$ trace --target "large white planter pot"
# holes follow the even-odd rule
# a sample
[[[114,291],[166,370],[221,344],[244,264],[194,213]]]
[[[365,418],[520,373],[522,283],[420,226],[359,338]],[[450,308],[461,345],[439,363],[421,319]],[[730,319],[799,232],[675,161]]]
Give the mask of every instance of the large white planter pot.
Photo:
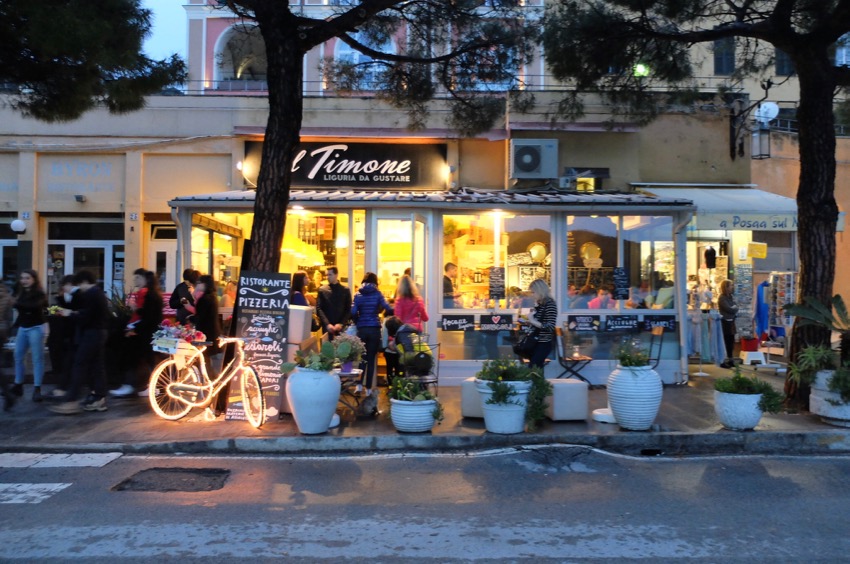
[[[330,372],[316,371],[298,367],[288,377],[286,383],[286,395],[299,431],[303,434],[315,434],[327,432],[338,403],[340,391],[340,381],[337,374]]]
[[[732,430],[752,430],[761,421],[762,413],[758,406],[763,394],[740,394],[721,392],[714,390],[714,404],[715,412],[721,424],[726,428]]]
[[[828,384],[834,373],[833,370],[817,371],[815,380],[811,386],[811,391],[809,399],[809,409],[811,413],[819,415],[824,422],[833,425],[843,427],[850,427],[850,404],[846,404],[842,402],[840,394],[828,390]]]
[[[515,434],[523,432],[525,428],[525,415],[527,403],[527,397],[532,385],[531,381],[519,382],[506,382],[514,388],[517,394],[511,398],[512,404],[488,404],[487,400],[492,396],[488,381],[476,379],[476,387],[481,398],[485,427],[488,432],[499,434]]]
[[[607,383],[607,392],[609,404],[617,423],[621,428],[631,430],[648,430],[656,418],[662,399],[663,388],[661,380],[656,371],[649,367],[623,367],[618,365],[616,369],[610,374]]]
[[[390,412],[391,420],[397,431],[404,432],[423,432],[430,431],[433,427],[435,420],[433,414],[436,407],[436,400],[409,401],[393,399],[390,399],[391,407]]]

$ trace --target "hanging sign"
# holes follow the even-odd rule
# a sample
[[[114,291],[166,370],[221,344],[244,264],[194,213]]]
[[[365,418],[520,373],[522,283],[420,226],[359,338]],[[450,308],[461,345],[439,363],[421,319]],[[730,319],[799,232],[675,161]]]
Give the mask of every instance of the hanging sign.
[[[663,326],[666,331],[675,331],[676,327],[676,320],[675,316],[659,315],[645,315],[643,321],[643,331],[651,331],[654,327]]]
[[[607,315],[605,322],[605,332],[622,331],[639,331],[639,324],[638,317],[633,315]]]
[[[513,315],[500,314],[500,315],[480,315],[479,330],[486,332],[508,331],[513,330]]]
[[[767,243],[749,242],[747,249],[747,253],[750,258],[754,258],[763,259],[767,258]]]
[[[567,326],[570,331],[584,331],[599,332],[601,324],[599,315],[568,315]]]
[[[281,366],[286,356],[286,347],[291,279],[289,273],[272,273],[244,271],[239,276],[236,302],[237,322],[236,336],[256,339],[246,343],[244,349],[247,362],[256,370],[261,382],[267,408],[266,413],[267,418],[276,418],[278,414],[281,376]],[[245,416],[242,408],[240,387],[231,381],[226,419],[244,420]]]
[[[470,331],[474,330],[474,315],[444,315],[441,320],[441,327],[443,331]]]

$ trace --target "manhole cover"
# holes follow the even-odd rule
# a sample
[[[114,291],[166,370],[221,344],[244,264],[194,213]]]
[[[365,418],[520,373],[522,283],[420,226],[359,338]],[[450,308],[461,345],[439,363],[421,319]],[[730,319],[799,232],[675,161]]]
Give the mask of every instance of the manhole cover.
[[[121,482],[112,489],[116,491],[143,491],[170,492],[174,491],[191,492],[211,491],[223,488],[230,471],[225,469],[207,468],[151,468],[139,472]]]

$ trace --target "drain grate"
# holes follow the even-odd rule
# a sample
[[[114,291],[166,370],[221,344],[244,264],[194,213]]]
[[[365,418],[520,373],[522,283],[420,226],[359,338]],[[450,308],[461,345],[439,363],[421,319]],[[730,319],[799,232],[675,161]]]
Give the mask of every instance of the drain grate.
[[[188,492],[197,492],[212,491],[222,489],[230,473],[230,470],[213,468],[150,468],[139,472],[121,482],[112,488],[115,491]]]

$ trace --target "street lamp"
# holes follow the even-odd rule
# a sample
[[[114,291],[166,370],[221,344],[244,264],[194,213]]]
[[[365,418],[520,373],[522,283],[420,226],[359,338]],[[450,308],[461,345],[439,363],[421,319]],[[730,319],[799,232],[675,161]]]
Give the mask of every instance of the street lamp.
[[[751,158],[757,160],[766,159],[771,157],[770,132],[770,127],[760,122],[752,134],[752,139]]]

